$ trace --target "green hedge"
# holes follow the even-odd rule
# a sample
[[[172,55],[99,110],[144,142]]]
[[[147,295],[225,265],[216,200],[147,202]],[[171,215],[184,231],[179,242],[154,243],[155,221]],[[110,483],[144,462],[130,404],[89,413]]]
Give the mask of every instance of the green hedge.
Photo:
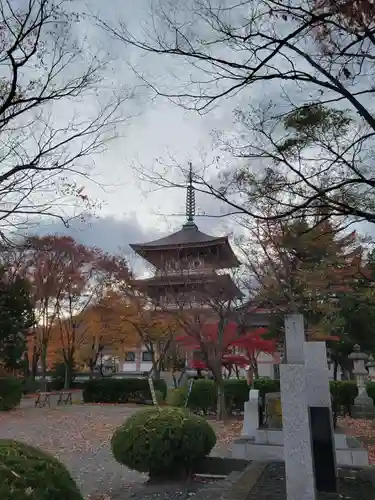
[[[371,382],[367,384],[367,392],[369,396],[370,397],[375,401],[375,382]]]
[[[330,390],[332,398],[332,408],[334,412],[348,414],[350,413],[350,407],[354,404],[354,400],[358,393],[357,388],[355,381],[330,381]]]
[[[152,400],[148,379],[144,378],[125,378],[123,379],[106,379],[92,380],[88,381],[83,384],[83,396],[84,402],[91,403],[116,403],[141,402]],[[165,400],[167,392],[167,387],[164,380],[154,380],[154,386],[156,391],[160,391]]]
[[[10,376],[8,377],[0,377],[0,411],[7,411],[12,409],[19,405],[22,397],[22,381],[14,377]]]
[[[194,411],[202,411],[205,413],[216,410],[217,400],[217,393],[215,383],[211,380],[199,379],[194,381],[193,386],[188,401],[188,408]],[[244,402],[248,400],[249,390],[246,380],[229,379],[224,381],[224,391],[227,408],[240,411],[244,409]],[[187,386],[177,389],[168,390],[167,403],[172,406],[177,406],[181,407],[185,406],[188,390]]]
[[[187,406],[194,411],[202,411],[206,413],[216,409],[217,395],[215,384],[212,380],[195,380],[190,394]],[[333,410],[345,414],[350,413],[350,408],[357,394],[357,389],[355,381],[330,381],[330,389],[332,397]],[[228,410],[243,410],[245,401],[248,401],[249,388],[245,379],[231,379],[224,381],[224,391]],[[259,379],[254,382],[254,388],[260,390],[260,397],[264,398],[267,393],[280,391],[280,384],[279,380],[264,379]],[[184,406],[186,401],[187,391],[186,387],[169,391],[167,401],[172,406]],[[368,395],[375,401],[375,381],[367,384]]]
[[[254,381],[254,388],[258,390],[259,390],[259,394],[261,398],[265,398],[264,397],[267,393],[280,392],[280,381],[278,380],[266,379],[258,379]]]
[[[188,400],[188,407],[194,411],[202,411],[207,413],[216,409],[217,396],[214,382],[211,380],[199,379],[194,381]]]

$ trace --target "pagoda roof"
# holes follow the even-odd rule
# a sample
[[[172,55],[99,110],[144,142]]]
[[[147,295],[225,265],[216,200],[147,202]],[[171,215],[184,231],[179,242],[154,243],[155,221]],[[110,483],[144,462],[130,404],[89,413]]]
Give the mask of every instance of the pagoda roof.
[[[231,267],[239,266],[239,262],[230,245],[227,236],[219,237],[208,235],[200,231],[194,222],[188,221],[180,230],[162,238],[148,242],[136,244],[129,244],[134,251],[147,260],[151,252],[156,251],[164,251],[178,249],[198,248],[220,246],[224,251],[222,258],[229,263]]]
[[[194,273],[187,275],[174,275],[154,276],[149,278],[135,279],[132,283],[141,289],[148,289],[162,286],[163,288],[172,287],[177,285],[181,285],[185,287],[196,284],[204,284],[208,287],[215,286],[215,291],[217,291],[219,286],[221,290],[227,290],[237,297],[241,297],[244,295],[234,282],[232,278],[229,274],[220,274],[214,273],[210,274],[200,273]]]
[[[187,223],[182,226],[182,229],[167,236],[156,240],[139,244],[131,244],[130,246],[136,251],[139,249],[162,249],[170,247],[182,246],[187,247],[195,246],[206,243],[212,244],[223,243],[229,240],[226,236],[222,237],[217,237],[208,235],[200,231],[195,223]]]

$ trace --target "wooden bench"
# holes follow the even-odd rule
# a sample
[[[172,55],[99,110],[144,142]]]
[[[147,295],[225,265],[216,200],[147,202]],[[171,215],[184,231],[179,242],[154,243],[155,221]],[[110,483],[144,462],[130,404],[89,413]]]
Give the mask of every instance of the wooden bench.
[[[68,390],[63,391],[65,390],[59,392],[59,396],[58,400],[57,405],[65,405],[72,404],[72,392]]]
[[[41,392],[37,394],[37,398],[34,405],[36,409],[37,407],[41,408],[44,407],[48,404],[49,409],[51,406],[51,396],[58,395],[58,399],[57,404],[58,406],[72,404],[72,392],[68,390],[61,390],[63,391],[51,392]]]
[[[34,405],[36,409],[38,407],[40,408],[44,407],[48,404],[49,408],[50,406],[50,396],[54,394],[52,393],[44,392],[40,392],[37,394],[37,398]]]

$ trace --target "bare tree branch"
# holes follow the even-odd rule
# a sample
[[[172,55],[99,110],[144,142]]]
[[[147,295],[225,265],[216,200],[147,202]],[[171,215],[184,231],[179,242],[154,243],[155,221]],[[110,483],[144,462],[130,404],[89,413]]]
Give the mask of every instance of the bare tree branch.
[[[319,208],[344,217],[351,216],[359,220],[375,221],[374,178],[372,172],[375,125],[374,110],[371,97],[374,93],[375,27],[373,3],[369,0],[354,2],[336,2],[324,0],[295,4],[281,0],[236,1],[198,0],[183,3],[167,0],[160,0],[151,12],[149,22],[144,25],[143,37],[135,37],[121,20],[116,26],[97,20],[100,25],[118,40],[157,57],[177,59],[181,62],[181,72],[177,72],[175,79],[154,80],[136,70],[139,77],[160,95],[185,108],[205,113],[216,103],[246,89],[251,102],[252,94],[261,94],[263,110],[258,113],[268,112],[268,116],[247,123],[248,135],[246,144],[231,143],[226,152],[247,162],[235,162],[227,172],[219,164],[221,177],[218,181],[203,175],[196,175],[196,188],[229,205],[229,213],[239,212],[259,220],[273,220],[298,217],[301,213],[312,212]],[[339,127],[340,135],[320,134],[299,147],[292,157],[278,147],[290,137],[290,132],[284,128],[285,118],[313,106],[327,109],[333,112],[347,107],[351,122],[350,127]],[[145,176],[160,186],[177,188],[180,184],[174,178],[151,172]],[[190,65],[189,71],[185,71],[186,64]],[[238,183],[240,173],[243,183]],[[267,215],[262,209],[267,205]]]
[[[85,40],[80,41],[74,33],[83,21],[71,8],[65,0],[58,2],[51,0],[22,0],[15,5],[8,0],[0,0],[0,228],[1,232],[23,229],[35,220],[37,215],[57,217],[65,223],[76,214],[76,207],[91,208],[95,201],[89,199],[84,191],[84,182],[90,178],[90,163],[85,160],[104,150],[108,141],[116,136],[116,126],[121,124],[129,117],[122,114],[121,104],[131,96],[129,91],[121,90],[118,95],[111,95],[103,89],[104,99],[98,97],[108,61],[89,51]]]

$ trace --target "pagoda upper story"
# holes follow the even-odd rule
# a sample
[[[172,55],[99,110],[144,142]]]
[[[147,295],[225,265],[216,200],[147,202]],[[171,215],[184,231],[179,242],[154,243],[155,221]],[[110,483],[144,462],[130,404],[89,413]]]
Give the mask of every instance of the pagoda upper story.
[[[228,237],[216,237],[208,235],[200,231],[194,222],[189,222],[183,225],[182,229],[165,237],[147,243],[130,245],[133,250],[156,268],[156,274],[176,274],[185,270],[191,272],[200,272],[237,267],[239,262],[232,249],[228,241]]]
[[[165,237],[149,242],[129,245],[133,250],[155,268],[155,273],[153,277],[145,280],[138,280],[139,284],[146,285],[148,295],[155,298],[165,294],[166,288],[173,289],[173,293],[180,293],[183,288],[184,292],[196,290],[200,283],[222,284],[228,292],[237,296],[241,294],[229,274],[217,274],[218,270],[237,268],[240,264],[232,249],[227,236],[219,237],[208,235],[200,231],[194,221],[195,211],[195,191],[193,185],[193,178],[192,169],[190,164],[189,182],[187,187],[186,208],[187,221],[180,230]]]

